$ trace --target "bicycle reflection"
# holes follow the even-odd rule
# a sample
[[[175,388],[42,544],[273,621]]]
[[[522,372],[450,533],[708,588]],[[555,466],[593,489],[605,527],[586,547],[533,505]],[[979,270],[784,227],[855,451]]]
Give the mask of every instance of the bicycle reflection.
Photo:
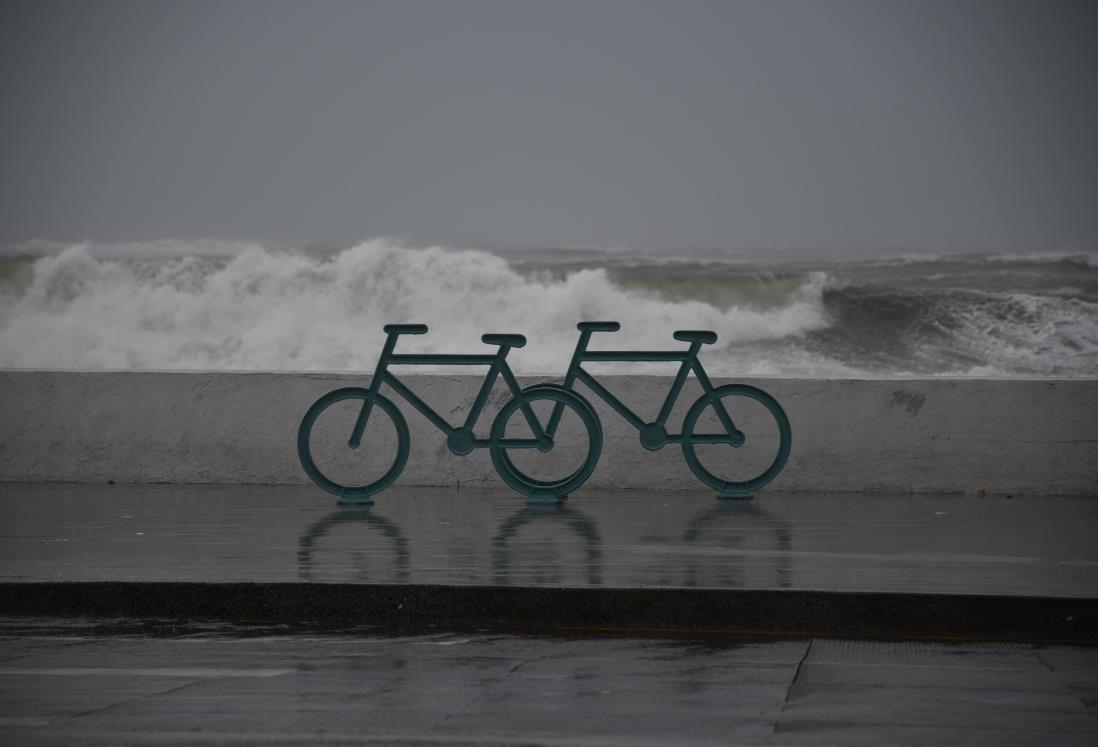
[[[534,524],[545,526],[553,522],[568,528],[582,540],[583,556],[582,564],[588,585],[602,585],[602,539],[594,522],[582,512],[562,504],[530,504],[503,522],[492,541],[493,582],[498,585],[527,582],[538,584],[558,584],[565,580],[566,573],[555,547],[548,541],[518,540],[520,530]],[[521,547],[521,551],[526,557],[520,561],[516,559],[516,546]]]
[[[790,588],[793,584],[791,524],[751,502],[725,501],[698,513],[673,533],[680,540],[656,539],[660,552],[646,552],[624,565],[614,565],[627,576],[610,582],[614,584],[728,588]],[[485,570],[495,585],[527,584],[600,586],[604,584],[604,540],[593,518],[566,504],[527,504],[500,524],[490,542],[490,568],[483,567],[484,551],[473,549],[462,568],[473,574],[461,582],[486,583]],[[305,582],[409,583],[411,543],[396,524],[370,507],[350,507],[335,511],[312,524],[299,538],[298,575]],[[622,546],[648,547],[645,538],[621,537]]]
[[[322,518],[309,527],[299,540],[298,559],[299,576],[303,581],[316,582],[317,568],[321,566],[336,574],[342,573],[341,581],[385,583],[407,583],[410,573],[410,557],[408,540],[394,523],[367,506],[341,509]],[[361,524],[377,530],[378,535],[390,541],[391,552],[381,551],[371,543],[364,544],[362,537],[355,537],[353,546],[345,551],[351,560],[342,564],[329,561],[320,564],[316,559],[317,553],[334,551],[341,546],[318,547],[320,541],[328,537],[336,527]],[[392,557],[396,566],[387,574],[383,574],[376,567],[373,571],[375,578],[371,579],[370,557],[379,559]]]
[[[787,588],[792,586],[792,530],[790,524],[752,503],[740,501],[719,501],[716,507],[699,513],[688,523],[682,542],[692,545],[708,545],[713,552],[693,552],[685,559],[684,584],[688,587],[712,587],[731,588],[770,587]]]

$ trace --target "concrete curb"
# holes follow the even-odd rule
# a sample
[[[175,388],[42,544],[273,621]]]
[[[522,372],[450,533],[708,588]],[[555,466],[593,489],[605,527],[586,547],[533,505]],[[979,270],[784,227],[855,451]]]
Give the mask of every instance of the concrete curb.
[[[688,638],[711,635],[753,635],[791,637],[1008,640],[1098,645],[1098,599],[998,596],[750,590],[577,588],[276,583],[224,583],[58,582],[54,583],[0,583],[0,615],[18,617],[152,618],[165,620],[287,625],[292,629],[307,630],[369,626],[385,632],[413,632],[427,630],[489,630],[510,632],[670,636]]]

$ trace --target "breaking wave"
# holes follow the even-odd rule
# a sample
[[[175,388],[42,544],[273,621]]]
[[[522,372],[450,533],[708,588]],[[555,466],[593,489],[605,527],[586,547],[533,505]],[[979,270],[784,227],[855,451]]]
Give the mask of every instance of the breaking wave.
[[[561,274],[515,270],[506,260],[485,251],[407,248],[385,240],[373,240],[329,254],[273,250],[256,245],[230,245],[231,252],[204,250],[181,256],[155,249],[138,259],[121,259],[125,252],[100,252],[86,246],[69,247],[58,254],[24,260],[23,279],[10,282],[0,298],[0,367],[102,369],[372,370],[383,341],[382,324],[398,322],[424,322],[432,329],[428,336],[401,338],[401,352],[467,352],[484,350],[482,332],[523,332],[531,343],[508,358],[519,372],[563,371],[576,340],[578,320],[620,319],[626,327],[613,340],[615,346],[658,349],[679,347],[670,334],[680,328],[714,329],[720,334],[714,357],[734,346],[801,335],[829,324],[822,297],[829,280],[824,273],[808,273],[792,279],[759,277],[740,303],[728,295],[719,303],[615,281],[606,269],[592,268]]]
[[[921,375],[1055,377],[1098,377],[1098,264],[1088,255],[930,256],[844,261],[751,262],[740,256],[649,257],[618,250],[481,251],[407,247],[382,238],[350,246],[277,247],[249,242],[160,241],[147,244],[56,246],[42,244],[15,256],[0,256],[0,368],[371,371],[390,322],[428,323],[431,334],[401,338],[400,352],[468,353],[488,350],[479,339],[483,332],[521,332],[530,343],[508,357],[518,372],[555,373],[565,369],[576,340],[578,320],[621,320],[621,333],[594,335],[592,348],[675,349],[674,329],[713,329],[719,334],[718,344],[705,348],[703,359],[711,373],[834,376]],[[620,364],[629,371],[666,372],[666,364]]]

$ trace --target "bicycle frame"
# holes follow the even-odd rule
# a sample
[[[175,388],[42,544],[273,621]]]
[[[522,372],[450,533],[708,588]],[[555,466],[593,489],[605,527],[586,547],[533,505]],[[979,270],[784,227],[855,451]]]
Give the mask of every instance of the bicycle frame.
[[[502,446],[509,448],[534,448],[547,449],[553,439],[541,426],[527,402],[522,404],[522,411],[535,437],[531,439],[481,439],[473,437],[473,428],[486,405],[488,397],[497,380],[501,376],[514,397],[521,397],[521,389],[505,358],[510,347],[502,346],[495,354],[397,354],[393,352],[398,335],[389,335],[378,362],[370,387],[371,394],[378,395],[382,384],[387,384],[447,436],[452,451],[463,455],[475,448]],[[487,365],[489,369],[464,424],[454,427],[387,369],[391,365]],[[356,421],[349,443],[353,449],[359,446],[374,403],[370,399],[364,405]]]
[[[686,351],[588,351],[587,347],[592,331],[582,331],[563,382],[563,389],[573,391],[576,380],[580,380],[642,434],[642,443],[650,449],[649,443],[657,444],[653,448],[659,448],[668,443],[682,443],[683,433],[666,434],[666,424],[690,373],[693,372],[706,395],[712,395],[714,388],[698,357],[702,343],[694,341]],[[584,361],[601,362],[680,362],[680,367],[656,419],[653,423],[647,423],[605,387],[591,374],[582,367]],[[693,434],[691,440],[695,443],[731,443],[738,432],[730,416],[719,399],[714,399],[714,408],[727,432],[720,434]],[[563,412],[563,406],[556,405],[546,429],[550,437],[554,436]],[[654,441],[646,441],[645,433],[652,430],[655,425],[659,434]]]

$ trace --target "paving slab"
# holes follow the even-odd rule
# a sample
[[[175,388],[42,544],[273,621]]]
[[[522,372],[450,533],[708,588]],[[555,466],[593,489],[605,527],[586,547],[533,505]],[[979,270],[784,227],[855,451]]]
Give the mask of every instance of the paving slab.
[[[1077,687],[1093,689],[1098,681],[1092,649],[1024,644],[964,643],[918,644],[816,639],[793,641],[684,641],[440,634],[420,636],[251,636],[244,630],[161,638],[96,635],[86,622],[41,621],[13,636],[0,620],[0,744],[266,745],[303,743],[425,745],[729,745],[929,744],[1092,745],[1098,742],[1098,717],[1078,698]],[[978,672],[982,678],[958,686],[958,674]]]

